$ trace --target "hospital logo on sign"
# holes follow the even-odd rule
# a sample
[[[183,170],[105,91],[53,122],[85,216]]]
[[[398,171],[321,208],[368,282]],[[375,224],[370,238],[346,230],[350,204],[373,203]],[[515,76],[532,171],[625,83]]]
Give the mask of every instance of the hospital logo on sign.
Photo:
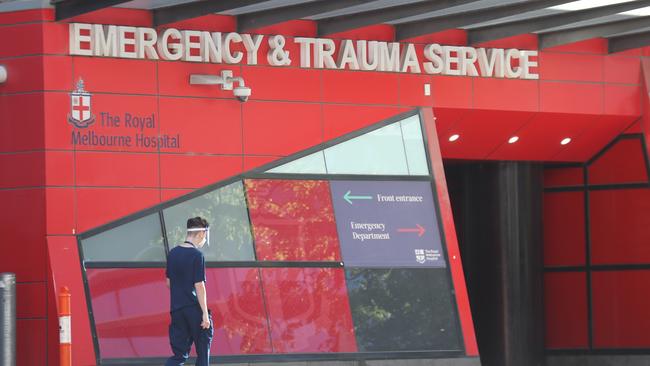
[[[91,111],[91,94],[84,90],[84,83],[82,79],[80,79],[77,84],[77,89],[70,94],[71,100],[71,110],[68,116],[68,122],[78,128],[87,128],[95,122],[95,117]]]

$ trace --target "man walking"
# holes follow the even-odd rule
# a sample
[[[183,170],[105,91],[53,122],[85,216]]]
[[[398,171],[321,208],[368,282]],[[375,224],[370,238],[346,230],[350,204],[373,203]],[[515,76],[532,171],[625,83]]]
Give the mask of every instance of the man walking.
[[[166,272],[167,284],[170,289],[171,309],[171,323],[169,327],[169,335],[171,347],[174,355],[167,360],[164,366],[173,366],[184,365],[188,358],[192,343],[194,343],[197,355],[196,366],[208,366],[210,345],[213,334],[213,329],[211,315],[207,307],[205,280],[205,260],[202,252],[198,250],[209,240],[209,227],[207,221],[199,216],[187,220],[187,234],[185,242],[172,249],[168,255]]]

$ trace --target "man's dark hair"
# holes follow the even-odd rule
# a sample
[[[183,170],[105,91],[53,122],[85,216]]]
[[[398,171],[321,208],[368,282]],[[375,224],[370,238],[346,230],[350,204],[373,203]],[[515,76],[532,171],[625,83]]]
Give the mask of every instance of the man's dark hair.
[[[198,228],[204,228],[208,227],[208,221],[201,217],[196,216],[198,217],[194,217],[187,220],[187,229]]]

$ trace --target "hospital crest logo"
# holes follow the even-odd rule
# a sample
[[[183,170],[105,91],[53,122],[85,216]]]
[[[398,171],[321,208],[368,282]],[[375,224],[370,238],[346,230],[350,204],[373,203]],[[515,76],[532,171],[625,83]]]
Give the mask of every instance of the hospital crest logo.
[[[76,90],[70,93],[71,101],[71,109],[68,115],[68,122],[78,128],[86,128],[92,125],[95,121],[95,117],[91,111],[91,94],[84,90],[84,82],[81,78],[77,83]]]

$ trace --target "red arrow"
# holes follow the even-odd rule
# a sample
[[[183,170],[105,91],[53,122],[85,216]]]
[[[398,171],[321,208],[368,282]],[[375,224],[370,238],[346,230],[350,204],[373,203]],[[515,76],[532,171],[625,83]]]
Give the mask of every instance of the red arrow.
[[[426,230],[425,229],[425,228],[418,224],[416,224],[416,227],[418,228],[400,228],[396,230],[399,232],[417,232],[419,237],[423,236]]]

